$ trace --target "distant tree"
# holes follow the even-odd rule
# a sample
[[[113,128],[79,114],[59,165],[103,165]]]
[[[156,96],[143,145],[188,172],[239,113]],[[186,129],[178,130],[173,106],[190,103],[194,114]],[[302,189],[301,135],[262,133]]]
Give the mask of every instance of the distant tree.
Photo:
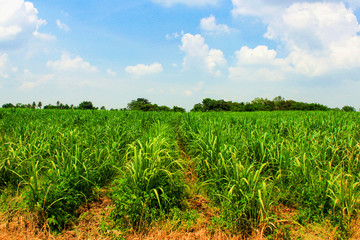
[[[130,110],[148,110],[151,104],[151,103],[148,99],[144,98],[137,98],[137,100],[132,100],[129,104],[128,102],[127,108]]]
[[[172,110],[172,111],[177,112],[185,112],[187,111],[183,108],[176,106],[174,106]]]
[[[43,105],[41,101],[39,101],[37,106],[38,106],[39,109],[41,109]]]
[[[99,109],[102,110],[106,110],[105,106],[103,106]]]
[[[236,102],[231,102],[230,107],[230,111],[237,112],[241,112],[245,111],[245,103],[243,102],[240,103]]]
[[[282,102],[280,101],[285,101],[285,99],[283,97],[279,96],[278,96],[274,98],[273,101],[275,103]]]
[[[58,107],[50,104],[46,105],[45,104],[44,109],[58,109]]]
[[[354,107],[350,106],[345,106],[340,110],[347,112],[356,112],[356,109]]]
[[[217,108],[217,101],[209,98],[205,98],[205,100],[204,98],[202,102],[203,108],[203,109],[205,112],[210,111],[215,111]]]
[[[11,103],[5,103],[7,104],[3,104],[2,107],[3,108],[14,108],[15,106]]]
[[[193,109],[190,110],[193,112],[199,112],[204,111],[203,104],[199,103],[198,103],[194,105]]]
[[[159,106],[158,109],[158,111],[170,111],[171,109],[167,106]]]
[[[92,103],[91,101],[83,101],[83,102],[79,104],[78,108],[84,110],[91,110],[95,109],[95,108]]]
[[[36,104],[34,100],[31,106],[31,108],[35,109],[37,105]]]

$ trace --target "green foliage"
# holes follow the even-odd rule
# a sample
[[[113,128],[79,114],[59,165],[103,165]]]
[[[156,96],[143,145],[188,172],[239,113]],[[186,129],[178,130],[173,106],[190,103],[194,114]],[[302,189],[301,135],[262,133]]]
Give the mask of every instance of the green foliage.
[[[143,111],[147,112],[150,111],[154,111],[167,112],[171,111],[176,112],[185,112],[185,109],[180,107],[174,106],[171,110],[169,107],[165,106],[159,106],[156,104],[152,104],[148,99],[142,98],[137,98],[137,100],[132,100],[129,104],[128,102],[127,108],[128,110]]]
[[[340,110],[347,112],[356,112],[355,108],[351,106],[345,106]]]
[[[151,110],[153,106],[148,99],[142,98],[137,98],[137,100],[132,100],[129,104],[128,102],[127,109],[130,110],[147,111]]]
[[[123,227],[131,227],[137,231],[148,226],[152,221],[160,218],[169,213],[171,209],[180,206],[184,191],[184,184],[182,180],[182,167],[177,154],[175,140],[169,137],[171,133],[168,126],[159,123],[156,123],[149,129],[148,134],[128,146],[125,160],[126,164],[123,169],[122,178],[116,181],[116,187],[114,191],[113,198],[116,209],[113,215]]]
[[[41,222],[47,221],[52,229],[59,231],[65,227],[76,215],[76,210],[93,195],[93,188],[104,186],[117,175],[118,169],[122,164],[122,158],[125,153],[127,144],[132,142],[140,136],[142,129],[141,125],[145,125],[153,119],[144,117],[140,121],[137,114],[126,116],[122,114],[109,116],[110,112],[96,112],[70,111],[60,112],[56,110],[40,111],[33,111],[18,109],[14,111],[1,111],[3,117],[0,121],[0,160],[0,188],[14,188],[21,192],[28,207],[32,211],[37,213]]]
[[[14,108],[15,106],[11,103],[6,103],[8,104],[4,104],[3,103],[2,108]]]
[[[95,109],[95,108],[92,103],[91,101],[84,101],[80,103],[78,107],[79,109],[84,110],[91,110]]]
[[[174,106],[172,110],[174,112],[185,112],[187,111],[183,108],[176,106]]]
[[[358,160],[360,155],[358,126],[360,123],[357,115],[347,114],[339,112],[279,112],[269,113],[191,113],[182,119],[179,131],[187,151],[196,162],[199,178],[212,200],[221,206],[221,213],[217,220],[226,228],[243,231],[250,230],[267,224],[271,226],[275,224],[271,206],[281,203],[296,208],[298,212],[297,220],[302,224],[310,222],[320,222],[327,218],[341,231],[346,231],[349,220],[358,214],[357,210],[360,206],[359,197],[360,192],[358,171],[360,166]]]
[[[272,111],[279,110],[286,111],[290,110],[313,111],[326,111],[331,109],[323,105],[315,103],[309,103],[298,102],[291,100],[285,100],[280,96],[275,98],[272,101],[267,99],[260,98],[256,98],[249,103],[240,103],[229,101],[219,100],[215,100],[208,98],[203,99],[202,103],[195,104],[191,112],[207,112],[211,111],[240,112],[265,111]]]

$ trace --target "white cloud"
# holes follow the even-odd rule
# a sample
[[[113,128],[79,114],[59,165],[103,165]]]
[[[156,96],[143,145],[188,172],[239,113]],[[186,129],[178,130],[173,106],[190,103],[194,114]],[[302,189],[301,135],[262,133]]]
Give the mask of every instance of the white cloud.
[[[230,29],[227,25],[223,24],[217,24],[216,21],[215,17],[212,15],[211,15],[207,18],[205,18],[201,19],[200,26],[203,31],[205,31],[218,34],[223,33],[230,33]]]
[[[293,72],[313,77],[322,75],[334,70],[348,69],[358,67],[360,67],[360,47],[360,38],[358,34],[360,30],[360,26],[357,19],[352,10],[346,7],[344,3],[337,1],[316,2],[312,1],[308,2],[300,2],[295,0],[289,1],[271,1],[255,0],[251,1],[245,0],[233,0],[234,6],[233,14],[253,15],[262,18],[264,22],[268,27],[265,37],[279,42],[288,52],[288,56],[283,59],[274,59],[274,61],[281,62],[281,61],[291,67]],[[269,61],[273,57],[274,53],[268,55]]]
[[[135,66],[127,66],[125,69],[126,72],[138,77],[151,74],[161,73],[163,70],[163,68],[161,64],[156,62],[150,65],[139,64]]]
[[[249,48],[245,46],[241,48],[241,50],[236,52],[237,59],[239,64],[268,64],[272,62],[275,58],[277,54],[275,50],[269,50],[267,46],[259,46],[253,49]]]
[[[265,36],[271,39],[278,39],[287,43],[288,47],[292,49],[300,48],[301,49],[310,50],[318,48],[327,47],[331,44],[346,40],[356,35],[360,28],[357,19],[352,10],[346,8],[343,3],[297,3],[292,5],[284,11],[280,17],[271,21],[268,27],[268,30]]]
[[[112,71],[111,69],[107,69],[107,74],[111,76],[116,76],[116,72]]]
[[[269,50],[267,46],[259,46],[253,49],[251,49],[245,46],[235,53],[237,61],[236,66],[230,67],[229,70],[229,78],[235,81],[267,81],[271,82],[284,80],[284,74],[287,72],[292,71],[286,59],[277,58],[277,52],[271,49]]]
[[[45,84],[50,80],[54,78],[54,76],[53,74],[49,74],[41,77],[34,81],[27,81],[23,82],[21,86],[20,87],[21,90],[30,90],[34,88]],[[32,77],[33,79],[33,74],[30,73],[25,71],[24,74]]]
[[[152,0],[152,2],[160,4],[166,6],[171,6],[177,4],[183,4],[189,6],[199,6],[210,5],[214,5],[221,1],[222,0]]]
[[[65,30],[63,31],[68,32],[70,29],[66,24],[62,22],[58,19],[57,21],[56,19],[56,23],[58,27],[60,30]]]
[[[80,70],[90,72],[96,72],[98,71],[97,67],[93,66],[88,62],[84,61],[80,56],[74,57],[76,58],[71,58],[70,54],[66,53],[64,53],[61,57],[61,59],[57,61],[53,62],[54,61],[48,61],[46,65],[48,66],[46,67],[50,67],[57,70],[69,71],[73,71]]]
[[[47,23],[46,21],[38,18],[38,12],[33,3],[22,0],[0,0],[0,42],[3,46],[9,46],[16,47],[22,44],[31,38],[32,36],[43,39],[47,39],[51,38],[49,34],[44,35],[43,33],[39,33],[39,27]]]
[[[224,66],[226,62],[222,51],[217,49],[209,49],[209,46],[205,43],[205,39],[199,34],[193,35],[188,33],[183,36],[182,40],[182,44],[180,48],[184,53],[185,51],[185,56],[183,60],[183,65],[185,69],[191,69],[195,68],[197,69],[201,68],[211,73],[216,75],[221,74],[220,70],[217,68]]]
[[[275,18],[279,16],[285,9],[296,3],[305,3],[303,2],[310,3],[346,3],[350,5],[354,9],[360,7],[360,0],[325,0],[321,1],[317,0],[306,0],[308,1],[300,0],[285,0],[287,1],[281,0],[232,0],[233,6],[234,7],[232,11],[233,15],[237,16],[239,15],[243,15],[256,16],[261,18],[266,21],[270,19],[270,20]]]

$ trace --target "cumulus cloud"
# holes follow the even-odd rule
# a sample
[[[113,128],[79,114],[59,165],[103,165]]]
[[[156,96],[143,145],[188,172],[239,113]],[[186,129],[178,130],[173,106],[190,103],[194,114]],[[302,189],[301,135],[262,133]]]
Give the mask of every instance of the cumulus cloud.
[[[28,40],[32,37],[43,39],[53,39],[54,37],[48,34],[40,33],[38,28],[46,23],[46,21],[38,18],[38,12],[33,3],[22,0],[0,0],[0,47],[16,47],[22,44]]]
[[[240,65],[257,64],[255,65],[264,64],[272,64],[277,54],[278,53],[274,50],[269,50],[267,46],[259,46],[253,49],[251,49],[245,46],[235,53],[237,57],[238,63]]]
[[[338,42],[349,39],[356,35],[360,28],[357,19],[352,10],[346,8],[343,3],[295,3],[285,10],[279,18],[270,22],[265,36],[271,39],[277,39],[286,42],[288,46],[292,49],[298,48],[308,50],[325,47]]]
[[[182,44],[180,48],[184,53],[185,51],[185,56],[183,60],[183,65],[185,69],[189,69],[194,68],[198,69],[201,68],[213,74],[219,75],[222,72],[217,68],[224,66],[226,62],[222,51],[217,49],[210,49],[208,45],[205,43],[205,39],[199,34],[193,35],[188,33],[182,36]]]
[[[161,73],[163,70],[163,68],[161,64],[156,62],[150,65],[139,64],[135,66],[127,66],[125,69],[126,72],[138,77],[151,74]]]
[[[189,6],[199,6],[210,5],[214,5],[221,1],[222,0],[152,0],[152,2],[160,4],[166,6],[171,6],[177,4],[183,4]]]
[[[62,22],[58,19],[57,21],[56,19],[56,23],[59,29],[64,31],[67,32],[71,29],[66,25],[66,24]]]
[[[358,34],[360,30],[360,26],[354,12],[343,3],[338,1],[314,2],[315,1],[301,2],[295,0],[289,1],[269,1],[255,0],[251,1],[243,0],[232,0],[235,7],[233,13],[247,15],[254,15],[262,18],[264,22],[268,27],[265,37],[279,42],[288,51],[288,55],[283,59],[274,59],[275,62],[283,61],[296,73],[314,77],[322,75],[334,70],[351,69],[349,68],[360,67],[360,48],[360,38]],[[267,57],[271,58],[271,54]]]
[[[237,62],[235,66],[229,68],[229,78],[236,81],[260,81],[258,80],[267,81],[280,81],[284,79],[284,74],[289,71],[292,71],[286,59],[277,58],[277,51],[270,49],[266,46],[259,46],[253,49],[249,48],[245,46],[235,53]]]
[[[90,72],[96,72],[98,71],[97,67],[93,66],[88,62],[84,61],[80,56],[74,57],[76,58],[71,58],[70,54],[66,53],[64,53],[61,57],[61,59],[57,61],[48,61],[46,65],[51,68],[58,70],[65,71],[75,71],[80,70]]]
[[[218,34],[223,33],[230,33],[230,29],[227,25],[223,24],[217,24],[216,21],[215,16],[211,15],[209,17],[201,19],[200,26],[203,31],[205,31]]]

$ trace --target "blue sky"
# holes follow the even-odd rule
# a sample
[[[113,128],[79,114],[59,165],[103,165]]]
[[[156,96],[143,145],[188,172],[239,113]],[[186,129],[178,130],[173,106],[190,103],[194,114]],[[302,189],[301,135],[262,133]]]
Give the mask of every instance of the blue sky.
[[[288,99],[309,102],[317,102],[333,107],[348,105],[360,108],[360,23],[360,2],[356,0],[301,1],[297,0],[143,0],[104,0],[100,1],[82,0],[35,0],[31,1],[17,0],[0,0],[0,104],[41,101],[45,104],[60,102],[76,105],[85,100],[90,100],[97,106],[105,106],[109,108],[123,108],[133,99],[144,97],[159,105],[182,106],[189,110],[204,98],[209,98],[248,102],[256,97],[273,98],[280,95]]]

